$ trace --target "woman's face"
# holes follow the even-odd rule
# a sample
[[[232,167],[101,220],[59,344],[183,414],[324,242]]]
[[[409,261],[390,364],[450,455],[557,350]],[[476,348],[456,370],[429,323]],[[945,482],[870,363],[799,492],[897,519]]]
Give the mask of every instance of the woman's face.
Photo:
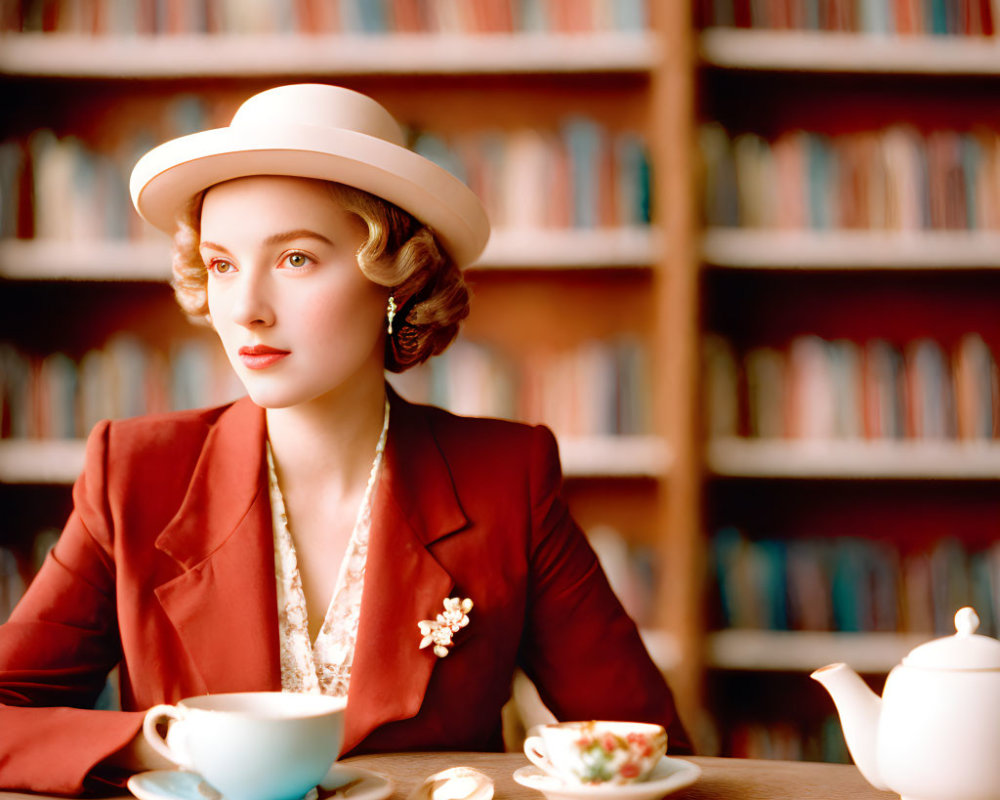
[[[367,236],[363,222],[342,209],[322,181],[274,176],[256,176],[224,182],[206,191],[201,216],[201,255],[208,269],[207,298],[212,323],[231,363],[252,399],[264,408],[284,408],[310,402],[348,385],[354,379],[382,379],[385,318],[388,290],[363,276],[355,255]]]

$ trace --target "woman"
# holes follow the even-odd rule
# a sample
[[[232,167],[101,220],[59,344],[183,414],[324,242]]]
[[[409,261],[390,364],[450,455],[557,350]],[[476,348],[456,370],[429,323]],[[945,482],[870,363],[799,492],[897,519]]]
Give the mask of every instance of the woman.
[[[523,667],[557,717],[650,719],[669,727],[672,753],[687,746],[668,690],[559,495],[561,479],[555,442],[547,428],[462,418],[404,401],[385,386],[384,369],[402,371],[447,347],[468,309],[461,269],[480,254],[490,231],[480,203],[459,180],[403,147],[400,129],[385,109],[363,95],[330,85],[297,85],[268,90],[245,102],[229,127],[179,138],[147,153],[133,171],[132,195],[140,215],[175,236],[175,289],[185,311],[212,324],[249,397],[224,407],[99,424],[90,436],[84,471],[74,489],[74,511],[55,549],[0,635],[0,787],[71,794],[159,764],[138,734],[146,707],[208,692],[279,689],[348,695],[344,753],[416,749],[501,749],[500,715],[515,667]],[[122,712],[89,710],[114,664],[120,664]]]

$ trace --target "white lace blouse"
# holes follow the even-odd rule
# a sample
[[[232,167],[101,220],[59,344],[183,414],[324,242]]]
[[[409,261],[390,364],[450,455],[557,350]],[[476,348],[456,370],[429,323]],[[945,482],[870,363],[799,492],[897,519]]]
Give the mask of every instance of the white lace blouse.
[[[360,613],[371,521],[371,498],[373,487],[379,473],[388,427],[390,405],[386,401],[384,420],[368,482],[342,563],[330,604],[315,642],[310,641],[307,609],[293,541],[269,443],[267,449],[276,577],[282,690],[286,691],[347,697]]]

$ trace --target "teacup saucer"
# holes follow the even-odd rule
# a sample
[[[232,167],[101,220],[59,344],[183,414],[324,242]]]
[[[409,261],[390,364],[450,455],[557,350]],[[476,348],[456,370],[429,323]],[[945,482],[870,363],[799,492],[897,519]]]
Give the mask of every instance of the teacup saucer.
[[[179,770],[154,770],[133,775],[127,782],[128,788],[139,800],[217,800],[222,797],[195,772]],[[391,780],[367,770],[345,765],[335,765],[316,789],[312,790],[304,800],[383,800],[392,793],[394,786]]]
[[[513,773],[514,780],[521,785],[542,793],[550,800],[654,800],[695,782],[701,774],[701,768],[691,762],[664,756],[645,781],[621,785],[597,784],[589,785],[571,784],[544,772],[534,765],[523,767]]]

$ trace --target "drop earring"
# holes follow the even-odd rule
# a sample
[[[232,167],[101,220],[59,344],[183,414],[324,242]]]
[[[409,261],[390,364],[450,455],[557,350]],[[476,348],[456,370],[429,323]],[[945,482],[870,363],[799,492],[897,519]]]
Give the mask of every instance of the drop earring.
[[[388,324],[387,329],[387,333],[391,336],[393,332],[393,321],[396,315],[397,307],[394,299],[394,295],[390,294],[388,299],[387,316]]]

